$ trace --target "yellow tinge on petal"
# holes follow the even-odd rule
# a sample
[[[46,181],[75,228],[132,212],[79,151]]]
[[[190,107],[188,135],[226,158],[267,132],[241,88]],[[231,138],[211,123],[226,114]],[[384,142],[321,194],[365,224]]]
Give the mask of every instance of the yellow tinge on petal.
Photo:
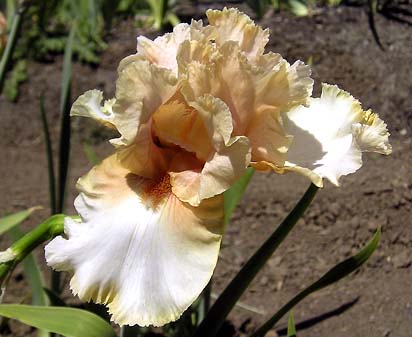
[[[384,122],[375,114],[363,110],[360,103],[348,93],[333,85],[323,84],[321,98],[312,98],[309,107],[300,106],[284,114],[286,130],[294,138],[288,151],[288,160],[285,164],[285,169],[295,171],[308,176],[317,186],[322,186],[322,178],[326,178],[338,186],[340,177],[357,171],[362,165],[362,152],[366,151],[387,154],[391,154],[391,147],[388,140],[389,133]]]
[[[206,13],[209,22],[211,26],[216,28],[216,42],[221,45],[228,41],[233,41],[238,42],[239,46],[249,59],[254,59],[263,54],[265,46],[269,40],[269,29],[264,30],[253,22],[248,16],[234,8],[225,8],[221,11],[217,10],[208,10]]]
[[[46,248],[47,263],[55,269],[72,272],[71,289],[84,301],[92,300],[107,305],[114,321],[122,325],[163,325],[177,319],[197,298],[211,278],[217,261],[223,228],[223,194],[252,166],[259,171],[298,172],[308,177],[319,187],[325,177],[338,186],[340,177],[356,171],[362,166],[362,152],[369,151],[387,154],[391,152],[386,124],[370,111],[364,111],[356,99],[336,86],[323,85],[321,98],[311,98],[313,85],[310,68],[301,61],[290,64],[278,54],[264,52],[270,33],[256,25],[248,16],[235,9],[225,9],[221,11],[208,10],[209,26],[199,21],[177,25],[172,32],[152,40],[139,36],[136,54],[125,57],[119,64],[115,98],[103,102],[102,92],[95,90],[88,91],[77,99],[71,110],[72,115],[90,117],[119,132],[119,137],[111,141],[116,151],[78,181],[79,194],[75,201],[75,207],[81,217],[80,221],[65,219],[65,236],[54,238]]]
[[[57,237],[46,246],[46,259],[48,264],[57,270],[73,272],[70,288],[84,301],[92,300],[107,305],[114,321],[121,325],[151,325],[160,326],[177,319],[199,295],[210,279],[217,261],[223,226],[223,197],[219,196],[202,202],[198,207],[193,207],[180,201],[171,192],[167,175],[160,181],[148,180],[135,175],[123,167],[114,155],[105,160],[79,181],[80,195],[76,198],[75,206],[82,218],[81,222],[66,218],[65,223],[65,238]]]

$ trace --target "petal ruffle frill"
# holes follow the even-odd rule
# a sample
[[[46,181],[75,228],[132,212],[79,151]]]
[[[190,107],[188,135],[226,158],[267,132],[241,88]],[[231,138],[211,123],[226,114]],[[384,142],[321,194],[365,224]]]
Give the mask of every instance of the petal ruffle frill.
[[[338,186],[340,177],[357,171],[362,165],[362,152],[369,151],[388,155],[392,152],[388,139],[389,133],[384,122],[375,114],[370,111],[364,111],[358,101],[348,93],[333,85],[323,84],[321,98],[312,98],[309,107],[300,106],[284,114],[284,124],[287,131],[293,138],[287,154],[288,159],[284,166],[285,170],[295,171],[309,177],[315,185],[322,187],[322,179],[326,178]]]
[[[76,208],[82,218],[82,222],[66,218],[65,223],[65,237],[60,236],[55,238],[46,247],[46,259],[48,264],[58,271],[69,271],[74,273],[70,283],[72,291],[85,301],[91,300],[107,305],[114,321],[121,325],[132,325],[137,324],[144,326],[151,324],[159,326],[175,320],[190,306],[210,280],[217,261],[223,227],[223,196],[218,196],[204,201],[197,207],[193,207],[177,199],[170,191],[170,184],[167,177],[158,183],[136,176],[120,165],[118,160],[114,154],[79,180],[78,187],[81,192],[75,202]]]

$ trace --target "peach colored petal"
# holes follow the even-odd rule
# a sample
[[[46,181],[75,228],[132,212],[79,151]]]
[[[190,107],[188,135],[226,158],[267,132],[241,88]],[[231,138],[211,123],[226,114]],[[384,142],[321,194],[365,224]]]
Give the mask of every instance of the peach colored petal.
[[[232,115],[233,122],[234,134],[239,135],[243,134],[248,122],[253,116],[253,107],[255,100],[255,90],[250,66],[246,58],[241,52],[235,42],[229,42],[219,49],[220,56],[213,63],[205,65],[193,62],[187,66],[187,79],[182,81],[182,92],[188,101],[193,101],[198,97],[209,94],[219,98],[227,104]]]
[[[232,122],[230,112],[227,106],[221,100],[210,95],[205,95],[200,97],[195,101],[190,103],[192,107],[196,109],[203,121],[213,145],[215,149],[209,155],[203,167],[181,164],[185,162],[185,158],[177,158],[178,168],[173,162],[170,169],[172,189],[179,199],[189,203],[194,206],[198,205],[202,200],[209,198],[224,192],[237,180],[242,176],[249,164],[250,160],[250,145],[249,140],[245,137],[231,137],[232,129]]]
[[[219,98],[227,104],[231,113],[233,122],[233,135],[245,135],[250,139],[252,150],[252,162],[266,161],[278,166],[282,166],[285,160],[285,155],[290,139],[284,131],[280,115],[282,111],[287,111],[294,106],[306,103],[311,92],[313,82],[310,78],[310,69],[301,62],[297,62],[291,66],[277,54],[271,54],[266,57],[262,56],[257,63],[252,65],[244,56],[235,42],[227,42],[219,50],[220,56],[211,64],[205,64],[194,62],[187,65],[186,77],[182,82],[182,93],[189,102],[194,100],[198,97],[209,94]]]
[[[192,20],[191,24],[182,23],[175,26],[172,33],[168,33],[158,37],[154,41],[142,36],[138,37],[137,53],[142,56],[152,63],[164,68],[171,70],[175,74],[177,74],[178,70],[176,58],[180,46],[183,42],[188,40],[193,41],[200,41],[209,39],[214,37],[212,26],[203,27],[202,21],[196,21]]]
[[[221,11],[217,10],[208,10],[206,13],[209,22],[211,26],[216,27],[217,31],[216,42],[218,45],[222,45],[228,41],[233,41],[237,42],[240,48],[246,55],[251,60],[263,54],[265,46],[269,40],[269,30],[267,29],[263,30],[260,26],[255,25],[253,21],[245,14],[234,8],[225,8]]]
[[[256,74],[254,81],[256,93],[255,107],[267,106],[276,107],[279,112],[288,110],[300,104],[306,105],[311,94],[313,86],[313,81],[310,77],[311,73],[310,67],[300,61],[296,61],[292,66],[285,60],[283,59],[276,63],[270,71],[260,72]]]
[[[153,130],[160,143],[167,147],[173,147],[173,145],[177,145],[187,151],[195,153],[198,158],[205,161],[214,150],[212,141],[208,134],[207,130],[202,117],[194,108],[181,101],[171,101],[161,107],[153,114]]]
[[[187,165],[180,173],[172,163],[170,175],[173,193],[181,200],[187,202],[193,206],[197,206],[204,200],[220,194],[230,188],[244,173],[250,162],[250,145],[249,140],[245,137],[233,137],[225,147],[215,153],[204,165],[202,169],[195,167],[191,169],[187,169]],[[178,158],[179,162],[183,158]]]
[[[169,70],[158,67],[139,57],[132,56],[123,60],[119,67],[119,76],[116,87],[116,102],[113,107],[114,115],[113,121],[117,128],[121,134],[121,138],[112,141],[116,146],[129,145],[133,142],[138,133],[140,126],[146,124],[149,120],[154,112],[174,94],[176,90],[177,79]]]
[[[252,146],[253,162],[267,162],[278,167],[282,167],[287,157],[287,151],[293,138],[287,134],[284,128],[282,120],[277,111],[269,108],[268,108],[261,111],[259,111],[251,121],[248,128],[247,134]],[[266,172],[267,168],[265,165],[260,168]],[[255,164],[255,168],[259,170],[259,166]]]

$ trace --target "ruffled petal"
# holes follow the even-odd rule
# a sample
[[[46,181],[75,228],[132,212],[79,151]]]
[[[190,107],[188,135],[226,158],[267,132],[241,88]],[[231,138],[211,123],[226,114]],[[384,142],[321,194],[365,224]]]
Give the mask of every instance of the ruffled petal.
[[[177,319],[199,295],[210,279],[217,261],[223,225],[223,202],[222,195],[203,202],[195,208],[178,200],[171,192],[167,177],[160,181],[156,182],[138,177],[119,165],[116,156],[108,158],[79,181],[80,194],[76,200],[75,205],[83,221],[75,221],[68,218],[65,222],[65,237],[57,237],[46,246],[46,262],[56,270],[73,272],[73,276],[70,283],[72,291],[85,301],[91,300],[107,305],[114,321],[121,325],[151,325],[160,326]]]
[[[312,91],[313,81],[310,77],[310,68],[299,61],[291,66],[277,54],[271,54],[267,57],[262,56],[258,64],[252,65],[240,51],[236,43],[227,41],[219,50],[220,56],[211,64],[203,64],[195,61],[187,65],[186,77],[182,82],[182,92],[187,101],[195,101],[197,97],[209,94],[222,100],[229,108],[233,122],[233,135],[244,135],[249,138],[252,148],[252,162],[264,161],[276,166],[282,166],[285,160],[285,153],[290,142],[290,138],[284,130],[280,114],[300,104],[306,104]]]
[[[206,13],[209,22],[211,26],[216,27],[217,31],[216,38],[216,44],[221,45],[228,41],[233,41],[237,42],[240,48],[251,61],[264,53],[264,48],[269,40],[269,30],[267,29],[263,30],[260,26],[255,25],[253,21],[245,14],[234,8],[224,8],[222,11],[209,9]]]
[[[232,116],[234,133],[236,135],[243,135],[249,121],[253,118],[255,97],[255,89],[252,77],[251,68],[246,58],[240,51],[236,43],[232,42],[228,42],[219,49],[219,56],[211,63],[206,65],[194,61],[187,66],[186,80],[182,80],[182,92],[188,101],[195,101],[197,97],[209,94],[222,100],[228,106]]]
[[[191,24],[182,23],[175,26],[172,33],[168,33],[158,37],[153,41],[145,37],[141,36],[137,38],[138,43],[137,48],[138,55],[145,57],[148,61],[161,67],[169,69],[176,75],[178,71],[177,56],[180,45],[185,41],[203,41],[214,37],[213,28],[209,26],[204,28],[201,20],[197,21],[192,20]]]
[[[198,159],[205,161],[214,150],[212,140],[209,136],[208,131],[202,117],[197,110],[187,104],[183,101],[176,100],[172,100],[158,109],[153,116],[153,129],[155,136],[159,139],[159,143],[166,147],[172,147],[176,145],[189,152],[195,153]]]
[[[309,177],[315,185],[322,186],[322,178],[326,178],[338,186],[340,177],[357,171],[362,165],[362,151],[370,151],[389,154],[391,150],[388,140],[388,134],[385,124],[375,115],[368,111],[363,111],[359,102],[348,93],[335,86],[323,84],[321,97],[312,99],[309,107],[300,106],[285,114],[285,128],[293,137],[293,141],[288,151],[288,160],[285,164],[285,169],[299,172]]]
[[[175,93],[177,81],[176,77],[167,69],[158,67],[152,64],[138,56],[132,55],[122,61],[119,66],[119,76],[116,87],[116,102],[113,107],[114,114],[113,122],[123,137],[111,141],[117,146],[130,145],[134,140],[140,127],[149,121],[153,113]]]
[[[313,85],[313,81],[310,77],[311,73],[310,67],[306,65],[301,61],[297,61],[291,65],[284,59],[280,59],[269,71],[267,67],[271,64],[266,64],[261,68],[255,68],[256,73],[254,81],[256,93],[256,108],[267,106],[275,107],[280,112],[289,110],[294,107],[301,104],[306,105],[312,93]],[[274,60],[278,59],[277,55],[273,55]]]
[[[209,152],[203,163],[199,161],[198,151],[194,149],[197,159],[194,159],[190,153],[183,153],[174,158],[172,162],[169,170],[171,178],[172,189],[179,199],[196,207],[203,200],[214,196],[220,194],[228,189],[236,180],[240,178],[248,166],[250,161],[250,144],[247,137],[231,137],[233,127],[232,124],[231,114],[227,105],[222,100],[207,94],[199,97],[194,101],[188,102],[193,110],[196,117],[196,123],[202,126],[201,132],[202,137],[209,140]],[[183,137],[179,133],[179,138]],[[185,134],[190,135],[187,131]]]
[[[268,164],[272,167],[282,167],[287,158],[287,151],[293,138],[287,134],[284,128],[282,120],[275,109],[266,108],[256,114],[254,119],[250,122],[248,135],[252,148],[252,159],[254,167],[259,170],[265,171],[268,169],[267,164]],[[260,165],[256,163],[261,162]]]
[[[206,199],[222,193],[229,189],[244,173],[250,162],[250,143],[247,137],[234,137],[227,143],[225,147],[214,153],[205,164],[201,168],[193,162],[193,166],[181,165],[189,161],[178,156],[172,164],[170,173],[172,189],[173,193],[181,200],[187,202],[193,206],[197,206]]]
[[[112,109],[115,102],[115,99],[105,101],[103,106],[100,105],[103,99],[103,93],[98,90],[90,90],[81,95],[77,99],[73,104],[70,113],[71,116],[89,117],[99,122],[105,126],[111,128],[116,129],[116,128],[113,122],[114,114]]]
[[[368,111],[366,113],[367,115],[364,121],[367,124],[358,123],[353,125],[353,133],[356,139],[356,141],[360,147],[362,151],[369,152],[375,152],[383,154],[388,155],[392,152],[392,148],[389,142],[389,134],[386,123],[382,120],[375,114]]]

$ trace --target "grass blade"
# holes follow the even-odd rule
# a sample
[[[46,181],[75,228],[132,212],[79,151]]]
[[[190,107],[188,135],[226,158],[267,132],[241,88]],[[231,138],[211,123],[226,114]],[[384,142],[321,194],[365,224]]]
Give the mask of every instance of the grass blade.
[[[1,58],[0,63],[0,94],[1,94],[7,70],[15,48],[17,41],[19,37],[20,30],[22,23],[24,14],[27,8],[27,4],[23,2],[19,8],[15,13],[12,20],[10,32],[8,37],[6,46]]]
[[[34,305],[45,306],[49,305],[48,297],[43,290],[44,284],[44,280],[39,268],[37,262],[32,254],[30,254],[22,261],[23,265],[23,269],[32,294],[32,304]],[[23,234],[19,227],[16,226],[9,231],[9,234],[14,242],[21,238]],[[51,335],[48,332],[43,330],[39,330],[37,335],[40,337],[47,337]]]
[[[62,213],[64,208],[65,195],[66,189],[66,184],[68,172],[70,149],[71,128],[70,117],[71,83],[72,77],[72,66],[73,46],[76,27],[76,22],[74,22],[71,28],[64,54],[60,103],[61,121],[58,170],[59,171],[58,182],[56,213]],[[54,271],[51,273],[51,290],[58,294],[60,293],[60,274]]]
[[[371,31],[376,43],[382,51],[385,51],[385,49],[382,43],[381,43],[379,35],[376,26],[375,18],[377,11],[378,0],[368,0],[368,8],[369,6],[368,13],[368,20]]]
[[[224,212],[225,212],[224,216],[225,226],[229,223],[231,217],[238,203],[241,199],[254,173],[254,168],[248,168],[244,175],[228,190],[224,194]]]
[[[289,314],[288,320],[287,337],[296,337],[296,330],[294,318],[294,316],[292,310]]]
[[[49,301],[52,306],[60,306],[65,307],[67,306],[65,302],[56,294],[49,289],[47,288],[43,288],[44,293],[47,295]]]
[[[72,69],[72,65],[73,45],[76,28],[76,24],[74,23],[70,31],[64,55],[60,102],[61,122],[59,154],[59,168],[57,204],[57,213],[63,212],[65,191],[68,170],[70,147],[71,126],[70,123],[70,105],[71,91]]]
[[[63,307],[52,307],[34,306],[11,304],[2,304],[0,307],[0,315],[13,319],[16,319],[25,324],[54,333],[60,334],[67,337],[116,337],[114,330],[108,323],[101,318],[87,311],[79,309]]]
[[[23,211],[22,211],[0,218],[0,235],[1,235],[18,225],[28,218],[34,211],[41,209],[41,207],[40,206],[36,206]]]
[[[279,226],[255,253],[247,262],[226,288],[214,304],[205,318],[199,326],[193,337],[214,337],[223,323],[225,319],[240,297],[263,266],[283,241],[303,214],[315,196],[318,189],[315,185],[311,184],[310,186],[294,208]]]
[[[338,281],[353,272],[366,262],[375,250],[379,242],[382,230],[378,229],[369,243],[357,254],[349,258],[338,264],[321,277],[320,279],[313,283],[298,294],[287,303],[254,333],[250,337],[262,337],[289,311],[298,303],[309,295]]]
[[[51,214],[55,214],[57,212],[56,205],[56,196],[55,181],[55,177],[53,159],[53,154],[48,123],[46,114],[44,106],[44,97],[45,96],[41,95],[40,100],[40,112],[42,123],[43,132],[45,145],[46,149],[47,162],[48,166],[49,191],[50,206]]]

